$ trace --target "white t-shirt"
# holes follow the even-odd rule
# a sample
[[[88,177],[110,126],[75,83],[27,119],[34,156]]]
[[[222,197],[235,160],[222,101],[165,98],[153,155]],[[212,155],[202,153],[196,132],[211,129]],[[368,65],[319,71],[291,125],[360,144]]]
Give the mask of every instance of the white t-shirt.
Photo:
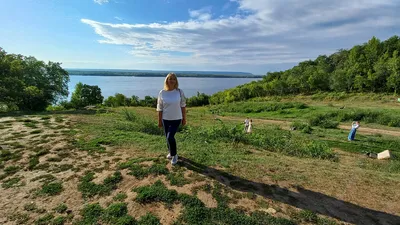
[[[162,111],[162,119],[167,120],[177,120],[182,119],[182,113],[181,109],[182,107],[186,107],[186,100],[183,91],[179,89],[180,90],[176,89],[171,91],[161,90],[159,93],[157,103],[157,111]]]

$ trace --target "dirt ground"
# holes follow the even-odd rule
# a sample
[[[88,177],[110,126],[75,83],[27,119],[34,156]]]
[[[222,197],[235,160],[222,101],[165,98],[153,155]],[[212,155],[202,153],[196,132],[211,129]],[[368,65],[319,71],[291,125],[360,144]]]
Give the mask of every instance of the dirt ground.
[[[192,194],[196,190],[195,195],[209,208],[217,207],[217,203],[211,194],[198,188],[207,185],[212,185],[216,182],[224,184],[231,189],[230,196],[246,195],[228,206],[250,212],[256,210],[261,210],[278,217],[289,218],[301,209],[315,209],[328,215],[334,215],[331,219],[353,217],[358,214],[366,213],[372,217],[358,223],[351,219],[346,222],[357,224],[391,224],[390,220],[398,220],[400,216],[372,210],[339,200],[320,193],[296,187],[283,181],[279,183],[268,180],[256,182],[226,174],[222,168],[209,168],[199,173],[184,168],[185,177],[193,182],[179,187],[170,185],[165,176],[150,176],[140,180],[128,174],[126,170],[122,170],[122,181],[112,195],[84,199],[78,189],[80,178],[89,170],[97,171],[93,182],[98,183],[117,170],[117,163],[128,159],[140,153],[134,148],[125,149],[106,146],[106,154],[97,154],[91,155],[84,151],[78,150],[71,144],[79,134],[79,130],[75,136],[67,135],[73,125],[77,121],[76,117],[70,116],[57,117],[53,116],[49,118],[37,116],[28,117],[6,117],[0,118],[0,123],[3,127],[0,131],[0,145],[2,149],[10,152],[16,157],[3,163],[3,168],[18,166],[19,170],[0,180],[3,184],[11,177],[20,179],[10,187],[0,187],[0,224],[33,224],[39,218],[48,213],[52,213],[56,216],[65,215],[54,211],[57,206],[62,203],[68,206],[67,214],[70,218],[66,224],[70,224],[80,218],[80,211],[86,203],[99,202],[101,206],[106,207],[113,202],[116,194],[123,193],[127,194],[128,214],[138,219],[149,211],[157,216],[163,224],[172,224],[181,213],[183,206],[178,204],[168,207],[161,203],[140,204],[134,201],[136,195],[132,188],[153,184],[157,180],[161,180],[169,189],[173,189],[181,193]],[[63,191],[56,196],[45,196],[37,194],[44,182],[45,176],[52,175],[56,181],[62,181]],[[400,132],[366,128],[360,128],[360,132],[382,133],[400,136]],[[254,119],[255,123],[265,123],[281,125],[288,128],[290,123],[283,121]],[[34,169],[27,168],[33,156],[40,153],[39,162]],[[194,162],[183,158],[182,163],[188,168],[197,166]],[[347,211],[337,212],[331,211],[336,207],[347,207]],[[351,154],[341,152],[345,159],[352,163]],[[141,157],[156,157],[152,154],[140,152]],[[371,208],[376,208],[381,202],[368,201],[372,204]],[[171,166],[166,160],[166,166],[168,170],[172,170]],[[348,183],[349,192],[355,187]],[[224,117],[224,119],[238,119],[233,117]],[[143,164],[151,164],[151,161],[144,161]],[[29,209],[33,204],[35,209]],[[393,205],[393,209],[400,206]],[[343,221],[339,224],[348,224]],[[375,216],[383,220],[373,218]]]

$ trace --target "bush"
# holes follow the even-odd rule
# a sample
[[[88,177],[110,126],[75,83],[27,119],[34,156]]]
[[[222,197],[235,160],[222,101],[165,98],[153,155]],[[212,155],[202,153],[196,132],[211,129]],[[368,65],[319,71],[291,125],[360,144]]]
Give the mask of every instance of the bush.
[[[85,84],[80,83],[76,83],[75,90],[72,94],[71,100],[71,104],[76,108],[81,108],[90,105],[102,104],[104,98],[101,94],[101,89],[97,86],[93,86]]]
[[[46,109],[46,111],[60,111],[65,110],[64,106],[60,105],[56,105],[52,106],[54,105],[49,105]]]
[[[208,105],[210,104],[209,100],[210,96],[205,94],[206,93],[201,93],[197,92],[197,95],[189,98],[187,98],[186,103],[188,107],[203,106]]]
[[[235,103],[223,104],[212,106],[210,107],[210,111],[213,112],[225,112],[248,113],[256,113],[265,112],[282,111],[286,109],[304,109],[308,107],[306,104],[297,102],[242,102],[237,102]]]

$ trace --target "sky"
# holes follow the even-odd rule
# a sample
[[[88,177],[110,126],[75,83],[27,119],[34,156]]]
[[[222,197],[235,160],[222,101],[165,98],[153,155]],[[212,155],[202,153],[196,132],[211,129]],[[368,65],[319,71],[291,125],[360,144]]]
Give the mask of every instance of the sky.
[[[0,45],[6,52],[34,56],[39,60],[61,62],[64,68],[117,69],[159,70],[176,71],[184,70],[209,71],[239,71],[262,75],[268,72],[288,69],[302,61],[312,59],[324,54],[329,55],[340,49],[348,49],[355,45],[364,43],[375,36],[383,41],[394,35],[400,35],[400,0],[0,0]]]

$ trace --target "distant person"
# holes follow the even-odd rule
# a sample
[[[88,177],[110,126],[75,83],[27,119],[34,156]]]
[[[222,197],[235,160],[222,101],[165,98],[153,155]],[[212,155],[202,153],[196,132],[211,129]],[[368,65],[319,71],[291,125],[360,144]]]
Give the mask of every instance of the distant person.
[[[174,137],[177,131],[180,124],[186,125],[186,100],[184,94],[182,90],[178,88],[178,79],[174,73],[169,73],[166,77],[164,83],[164,87],[159,93],[157,102],[158,120],[158,126],[164,128],[169,153],[166,158],[171,159],[171,164],[175,165],[178,161],[177,147],[175,137]]]
[[[245,130],[246,133],[248,131],[249,123],[249,118],[247,117],[244,122],[245,127],[244,131]]]
[[[352,127],[348,136],[348,140],[350,141],[353,141],[355,138],[356,132],[360,125],[359,121],[353,121],[352,126]]]
[[[247,133],[252,133],[252,119],[250,119],[249,124],[247,129]]]

